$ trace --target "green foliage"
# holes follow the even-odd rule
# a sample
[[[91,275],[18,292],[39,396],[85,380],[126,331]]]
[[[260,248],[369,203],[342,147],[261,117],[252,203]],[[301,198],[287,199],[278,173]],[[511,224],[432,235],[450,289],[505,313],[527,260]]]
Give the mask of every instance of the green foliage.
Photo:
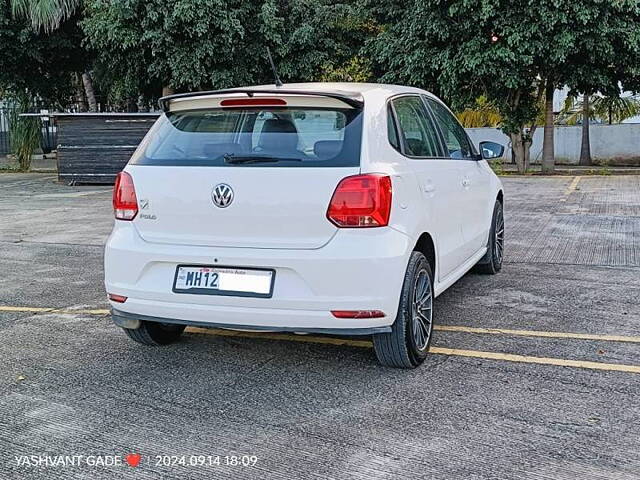
[[[487,100],[486,96],[480,96],[475,101],[475,103],[472,108],[468,108],[462,111],[457,114],[458,119],[465,128],[496,127],[501,123],[502,118],[497,108]]]
[[[118,3],[106,0],[87,0],[86,5],[86,16],[82,24],[87,37],[88,45],[99,54],[100,69],[109,75],[101,75],[103,81],[115,80],[118,89],[132,88],[134,95],[145,84],[155,81],[178,88],[195,89],[214,81],[231,87],[231,79],[246,80],[248,71],[235,60],[244,53],[237,46],[247,34],[247,29],[254,28],[255,24],[249,23],[248,27],[243,26],[249,6],[232,5],[224,0],[206,1],[127,0]]]
[[[322,82],[367,82],[371,80],[372,76],[371,64],[368,59],[358,56],[356,56],[349,60],[345,66],[336,66],[332,63],[328,62],[324,68],[318,80]]]
[[[494,159],[489,161],[489,164],[492,169],[496,175],[505,175],[504,163],[502,158],[497,158],[499,159]]]
[[[604,96],[600,95],[591,95],[589,98],[589,119],[598,121],[609,124],[620,123],[629,118],[640,115],[640,98],[629,95],[625,96],[615,95]],[[567,98],[560,114],[560,120],[569,125],[574,125],[582,123],[584,114],[583,109],[583,102],[574,95]]]
[[[507,134],[512,135],[512,141],[521,172],[527,170],[528,152],[537,115],[540,95],[538,69],[535,64],[548,41],[544,36],[545,0],[531,8],[528,1],[500,0],[435,0],[427,2],[413,0],[403,9],[393,4],[379,20],[388,22],[384,31],[368,44],[369,54],[380,62],[377,71],[383,72],[381,81],[405,84],[425,88],[442,97],[458,111],[473,105],[482,94],[501,116],[501,128]],[[384,0],[370,0],[374,5],[374,11],[384,11]]]
[[[562,68],[556,70],[557,79],[573,88],[573,93],[590,93],[601,92],[604,96],[619,95],[621,82],[623,89],[634,90],[634,85],[640,81],[640,3],[636,0],[593,0],[588,2],[574,2],[571,11],[576,20],[570,26],[574,32],[564,34],[569,40],[562,50],[565,61],[561,64]]]
[[[38,148],[41,134],[40,129],[40,120],[36,117],[23,117],[19,114],[32,111],[33,106],[30,101],[30,97],[26,95],[21,95],[15,98],[14,108],[11,112],[9,119],[9,126],[11,137],[11,144],[12,152],[16,157],[20,171],[28,171],[30,167],[31,157],[34,151]]]
[[[48,33],[53,31],[59,28],[63,22],[71,17],[81,4],[81,0],[11,0],[11,6],[14,16],[18,18],[26,18],[30,20],[33,29],[37,31],[41,29]]]
[[[66,102],[72,93],[72,76],[74,72],[84,70],[87,59],[86,53],[81,47],[82,35],[73,18],[62,24],[60,29],[50,34],[35,31],[26,20],[12,18],[8,0],[0,0],[0,91],[5,91],[5,96],[26,93],[32,96],[38,96],[43,102],[60,104]]]
[[[403,6],[399,0],[389,3],[384,0],[368,0],[379,21],[386,24],[384,31],[367,45],[371,56],[379,61],[374,71],[381,72],[383,81],[407,84],[425,88],[445,98],[459,110],[469,106],[482,94],[497,109],[502,118],[501,129],[511,136],[521,171],[526,170],[531,137],[537,123],[544,85],[549,77],[555,85],[569,84],[576,91],[608,91],[638,74],[640,62],[640,4],[635,0],[592,0],[584,2],[561,0],[414,0]]]
[[[542,87],[548,78],[557,86],[568,84],[574,93],[602,91],[607,99],[618,92],[619,81],[626,88],[640,90],[640,2],[633,0],[426,0],[117,0],[0,0],[0,91],[28,92],[46,98],[69,98],[72,88],[71,73],[90,70],[105,100],[121,109],[142,95],[149,99],[157,97],[164,86],[186,91],[273,82],[264,47],[270,46],[283,81],[380,81],[420,86],[440,95],[459,112],[464,125],[498,125],[517,142],[527,145],[541,116]],[[621,104],[608,105],[607,112],[624,111]],[[612,113],[612,122],[622,118]]]
[[[597,95],[593,100],[593,110],[595,111],[596,117],[602,121],[611,124],[616,123],[620,123],[629,118],[640,115],[640,98],[633,96],[620,96],[616,95],[604,96]]]
[[[328,0],[297,0],[286,2],[267,0],[251,2],[236,0],[127,0],[116,2],[105,0],[86,0],[85,18],[81,24],[87,36],[87,44],[99,55],[96,78],[101,87],[111,83],[111,94],[117,96],[146,91],[157,91],[160,86],[169,86],[179,90],[222,88],[261,83],[273,83],[273,78],[266,57],[266,45],[272,48],[282,81],[315,80],[322,78],[369,78],[370,71],[365,60],[357,56],[364,39],[375,31],[375,26],[362,19],[351,3],[335,3]]]
[[[502,109],[505,100],[525,112],[535,101],[535,95],[522,95],[532,92],[537,82],[537,72],[532,68],[536,49],[540,47],[540,40],[533,42],[535,36],[539,36],[539,9],[525,8],[512,0],[483,0],[471,2],[464,0],[436,0],[428,2],[417,0],[407,5],[406,10],[399,10],[388,26],[369,46],[373,58],[378,59],[384,72],[381,80],[424,87],[442,96],[458,108],[470,105],[481,95],[486,95],[488,101]],[[499,34],[498,41],[492,42],[492,34]]]
[[[379,32],[379,27],[356,2],[334,2],[326,0],[294,0],[287,2],[279,2],[279,13],[282,23],[279,27],[277,48],[279,67],[284,81],[322,81],[330,79],[338,81],[351,81],[347,78],[358,79],[353,81],[368,81],[371,77],[371,67],[368,59],[360,55],[360,51],[366,40]],[[269,0],[265,4],[273,3]]]

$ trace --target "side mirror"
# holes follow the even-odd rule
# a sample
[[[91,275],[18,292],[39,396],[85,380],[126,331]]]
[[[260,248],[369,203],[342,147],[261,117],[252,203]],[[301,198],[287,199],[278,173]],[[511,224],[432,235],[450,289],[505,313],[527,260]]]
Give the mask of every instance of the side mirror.
[[[488,141],[484,141],[479,144],[480,148],[480,152],[481,158],[486,160],[499,158],[503,156],[504,150],[504,146],[494,142]]]

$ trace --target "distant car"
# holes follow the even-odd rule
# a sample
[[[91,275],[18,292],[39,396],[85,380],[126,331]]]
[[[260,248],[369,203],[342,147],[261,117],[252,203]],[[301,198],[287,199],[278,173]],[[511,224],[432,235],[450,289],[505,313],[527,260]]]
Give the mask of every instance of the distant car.
[[[503,146],[490,142],[480,143],[480,154],[450,110],[432,94],[416,88],[377,84],[309,83],[278,87],[262,86],[167,96],[160,100],[164,111],[115,182],[113,203],[116,221],[105,251],[105,282],[115,322],[134,340],[145,345],[161,345],[176,341],[187,325],[240,329],[372,336],[378,360],[386,366],[412,368],[424,362],[433,330],[433,300],[473,267],[490,274],[501,270],[504,243],[503,188],[485,160],[503,155]]]

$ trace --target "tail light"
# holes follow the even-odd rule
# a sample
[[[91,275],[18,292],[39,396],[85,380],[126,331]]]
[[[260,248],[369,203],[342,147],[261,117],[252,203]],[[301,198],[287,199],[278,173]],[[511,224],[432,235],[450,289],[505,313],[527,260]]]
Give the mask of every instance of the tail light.
[[[113,294],[109,293],[108,295],[108,299],[114,302],[121,303],[125,303],[128,297],[120,295]]]
[[[352,319],[375,318],[380,318],[385,317],[385,313],[379,310],[335,310],[331,311],[332,315],[336,318],[345,319]]]
[[[121,172],[117,175],[113,192],[113,205],[115,217],[117,219],[130,221],[134,219],[138,212],[138,207],[134,184],[131,175],[126,172]]]
[[[241,98],[239,99],[226,99],[221,101],[220,104],[223,107],[245,107],[268,106],[286,106],[287,104],[286,100],[275,98]]]
[[[345,228],[376,227],[388,226],[392,200],[392,194],[391,177],[379,174],[363,174],[344,178],[338,185],[330,202],[327,213],[327,218],[338,227]]]

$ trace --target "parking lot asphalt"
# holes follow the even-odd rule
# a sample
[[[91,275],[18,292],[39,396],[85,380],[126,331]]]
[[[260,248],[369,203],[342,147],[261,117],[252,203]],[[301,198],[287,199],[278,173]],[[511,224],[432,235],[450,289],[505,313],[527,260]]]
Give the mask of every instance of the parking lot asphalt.
[[[407,372],[377,366],[368,339],[241,333],[192,328],[177,345],[153,349],[133,343],[109,320],[102,282],[102,248],[112,224],[109,186],[61,186],[52,175],[0,174],[0,479],[19,478],[195,478],[292,478],[579,479],[640,479],[640,176],[505,177],[507,251],[503,271],[495,276],[468,274],[437,299],[433,352],[421,368]],[[27,466],[17,456],[120,456],[141,454],[140,465]],[[250,466],[233,465],[235,457],[254,456]],[[188,465],[198,455],[212,465]]]

